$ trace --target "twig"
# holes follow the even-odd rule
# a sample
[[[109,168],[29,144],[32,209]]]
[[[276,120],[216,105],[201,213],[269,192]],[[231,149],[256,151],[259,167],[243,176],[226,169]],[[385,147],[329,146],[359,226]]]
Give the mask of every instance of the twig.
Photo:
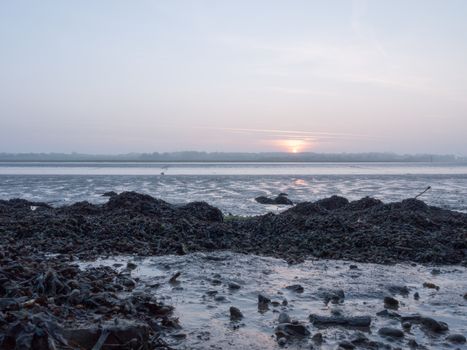
[[[413,198],[416,199],[422,195],[426,192],[431,189],[431,186],[428,186],[427,188],[416,196]]]

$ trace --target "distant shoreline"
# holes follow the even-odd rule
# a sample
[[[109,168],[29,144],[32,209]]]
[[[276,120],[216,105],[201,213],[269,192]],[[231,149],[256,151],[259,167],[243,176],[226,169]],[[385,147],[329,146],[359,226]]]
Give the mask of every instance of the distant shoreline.
[[[462,156],[450,154],[402,154],[378,152],[354,153],[322,153],[306,152],[300,153],[266,152],[253,153],[239,152],[211,152],[183,151],[185,152],[147,153],[103,154],[59,153],[0,153],[0,163],[23,163],[28,162],[49,163],[84,163],[88,162],[101,163],[213,163],[467,163],[467,156]]]
[[[260,161],[236,160],[232,161],[228,160],[208,161],[202,161],[204,160],[197,161],[183,160],[177,161],[173,160],[167,161],[161,161],[157,160],[153,161],[133,160],[38,160],[0,160],[0,164],[19,164],[23,163],[34,164],[43,164],[52,163],[57,164],[64,163],[71,164],[102,163],[123,164],[127,163],[136,164],[246,164],[244,163],[253,164],[257,163],[268,164],[346,164],[366,163],[370,164],[387,163],[422,164],[467,164],[467,160],[457,161],[422,161],[400,160],[376,161],[366,160],[368,161],[330,161],[289,161],[285,160],[271,161]]]

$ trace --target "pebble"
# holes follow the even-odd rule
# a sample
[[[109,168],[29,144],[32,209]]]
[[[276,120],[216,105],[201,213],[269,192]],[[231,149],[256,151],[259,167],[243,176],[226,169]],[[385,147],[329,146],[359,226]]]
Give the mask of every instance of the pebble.
[[[399,329],[388,327],[383,327],[378,330],[378,333],[383,336],[391,337],[396,338],[400,338],[404,337],[404,332]]]
[[[136,264],[133,262],[129,261],[127,264],[127,269],[129,270],[133,270],[137,268],[137,264]]]
[[[407,330],[410,330],[412,326],[412,324],[410,322],[406,321],[402,323],[402,327]]]
[[[424,284],[423,282],[423,287],[426,288],[439,290],[441,288],[433,283],[429,282],[425,282]]]
[[[304,291],[304,287],[299,284],[294,284],[296,285],[291,285],[286,287],[286,289],[290,290],[297,293],[303,293]]]
[[[462,344],[466,343],[466,338],[464,335],[460,334],[452,334],[448,336],[447,335],[446,340],[452,343],[458,344]]]
[[[340,342],[338,346],[339,346],[339,348],[347,350],[351,350],[356,348],[356,346],[350,342],[348,341],[343,341],[341,342]]]
[[[233,306],[231,306],[229,310],[230,312],[230,319],[233,320],[239,320],[243,318],[244,317],[241,311],[237,308]]]
[[[305,325],[297,323],[282,323],[277,326],[275,330],[275,334],[279,337],[304,337],[310,335],[310,333],[308,329],[307,329]]]
[[[436,333],[440,333],[448,330],[449,328],[447,324],[443,322],[434,320],[433,318],[425,317],[421,317],[420,320],[421,324],[428,329]]]
[[[228,284],[228,288],[232,290],[237,290],[241,288],[241,286],[237,283],[233,282],[229,282]]]
[[[281,346],[285,346],[287,342],[287,339],[284,337],[280,337],[278,340],[278,345]]]
[[[291,323],[291,321],[290,317],[287,313],[283,312],[282,311],[279,315],[278,320],[279,323]]]
[[[270,303],[271,303],[271,299],[262,294],[259,294],[258,297],[258,304],[261,305],[266,305]]]
[[[341,316],[321,316],[313,314],[309,315],[310,322],[316,325],[325,326],[335,326],[337,325],[351,327],[369,327],[371,324],[371,316],[351,316],[347,317]]]
[[[169,280],[170,283],[175,283],[179,282],[177,280],[178,278],[181,274],[180,270],[179,272],[178,270]]]
[[[399,301],[396,299],[392,297],[388,296],[387,295],[384,299],[385,308],[386,307],[396,309],[399,307]]]
[[[322,333],[319,332],[317,333],[312,336],[312,340],[317,343],[320,344],[323,342],[323,337]]]

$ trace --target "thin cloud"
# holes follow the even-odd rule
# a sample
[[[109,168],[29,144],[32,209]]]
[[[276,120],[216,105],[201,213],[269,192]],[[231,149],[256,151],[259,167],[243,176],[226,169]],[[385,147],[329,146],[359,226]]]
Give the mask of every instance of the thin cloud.
[[[308,140],[309,141],[329,140],[350,139],[376,139],[376,137],[364,134],[345,133],[318,131],[285,130],[273,129],[238,128],[229,128],[207,127],[199,127],[197,128],[223,131],[235,133],[261,134],[263,136],[278,139],[288,138]]]

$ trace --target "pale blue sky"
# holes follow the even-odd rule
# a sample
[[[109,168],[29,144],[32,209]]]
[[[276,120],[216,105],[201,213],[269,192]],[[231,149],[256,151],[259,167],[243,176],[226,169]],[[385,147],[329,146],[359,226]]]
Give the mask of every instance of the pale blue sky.
[[[264,151],[287,150],[330,152],[387,151],[467,154],[467,1],[459,0],[285,1],[241,1],[152,0],[130,1],[0,0],[0,152],[80,152],[107,153],[194,150],[221,151]]]

